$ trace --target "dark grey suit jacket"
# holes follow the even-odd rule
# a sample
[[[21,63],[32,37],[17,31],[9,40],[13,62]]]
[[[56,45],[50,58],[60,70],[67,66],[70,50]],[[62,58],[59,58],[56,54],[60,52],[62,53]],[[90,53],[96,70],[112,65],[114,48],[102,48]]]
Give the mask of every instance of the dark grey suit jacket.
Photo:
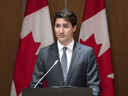
[[[61,66],[60,62],[59,55],[58,51],[57,42],[47,47],[41,49],[38,56],[37,60],[35,64],[35,68],[33,74],[33,79],[28,87],[33,88],[34,86],[39,80],[47,71],[53,65],[56,60],[59,60],[59,62],[54,67],[47,75],[45,79],[46,79],[46,83],[47,87],[58,86],[70,86],[81,87],[85,87],[85,86],[89,87],[93,89],[93,94],[95,95],[99,95],[101,91],[100,85],[100,79],[98,71],[97,63],[94,50],[93,49],[93,48],[83,45],[75,41],[72,57],[69,70],[68,73],[66,82],[64,82],[64,80]],[[39,83],[37,87],[39,87],[39,88],[43,87],[44,80],[41,80],[43,81]]]

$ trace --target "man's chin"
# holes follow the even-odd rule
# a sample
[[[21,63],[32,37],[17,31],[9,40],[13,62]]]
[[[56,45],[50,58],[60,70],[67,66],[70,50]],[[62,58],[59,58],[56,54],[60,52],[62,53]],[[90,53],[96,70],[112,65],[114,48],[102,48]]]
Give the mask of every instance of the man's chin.
[[[59,41],[62,45],[65,41],[65,39],[59,39]]]

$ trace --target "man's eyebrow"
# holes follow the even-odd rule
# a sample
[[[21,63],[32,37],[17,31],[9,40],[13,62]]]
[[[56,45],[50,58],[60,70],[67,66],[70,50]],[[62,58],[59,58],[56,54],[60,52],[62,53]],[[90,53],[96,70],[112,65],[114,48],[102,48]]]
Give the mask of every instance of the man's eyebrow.
[[[59,23],[55,23],[55,25],[61,25]]]
[[[70,25],[68,23],[64,23],[66,24],[62,24],[65,25]]]
[[[63,25],[70,25],[68,23],[64,23]],[[59,23],[55,23],[55,25],[61,25]]]

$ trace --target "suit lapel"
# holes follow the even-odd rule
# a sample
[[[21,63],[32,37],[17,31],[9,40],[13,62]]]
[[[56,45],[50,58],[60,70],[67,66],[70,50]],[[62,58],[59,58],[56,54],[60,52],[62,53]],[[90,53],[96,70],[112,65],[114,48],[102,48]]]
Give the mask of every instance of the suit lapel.
[[[57,42],[55,43],[52,45],[51,45],[50,49],[50,53],[55,63],[56,60],[59,60],[56,66],[57,73],[60,77],[64,85],[64,80],[62,70],[60,61],[59,56],[57,44]]]
[[[66,84],[67,85],[68,85],[68,81],[69,82],[72,75],[75,70],[76,66],[78,63],[77,63],[80,56],[81,50],[80,52],[81,46],[80,48],[79,43],[75,42],[74,48],[71,61],[70,66],[67,77]]]

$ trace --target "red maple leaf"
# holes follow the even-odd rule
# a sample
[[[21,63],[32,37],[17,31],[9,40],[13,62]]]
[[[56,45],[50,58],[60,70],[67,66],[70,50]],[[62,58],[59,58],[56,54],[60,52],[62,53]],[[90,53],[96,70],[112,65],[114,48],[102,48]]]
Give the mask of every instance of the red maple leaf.
[[[88,46],[93,47],[96,55],[98,67],[98,69],[101,81],[100,86],[101,84],[102,91],[100,96],[115,96],[114,87],[114,79],[108,78],[107,76],[115,71],[113,71],[112,61],[111,54],[111,50],[110,48],[99,57],[98,56],[100,49],[102,44],[96,44],[96,43],[95,39],[94,34],[92,35],[85,41],[84,42],[81,38],[80,41],[80,43]]]
[[[23,88],[28,87],[32,79],[32,75],[34,68],[35,62],[37,58],[37,54],[36,56],[35,54],[40,45],[40,43],[36,43],[33,39],[32,32],[30,32],[25,38],[21,39],[20,39],[18,52],[17,55],[16,61],[15,63],[14,74],[13,78],[16,89],[17,95],[19,95],[22,91]]]

